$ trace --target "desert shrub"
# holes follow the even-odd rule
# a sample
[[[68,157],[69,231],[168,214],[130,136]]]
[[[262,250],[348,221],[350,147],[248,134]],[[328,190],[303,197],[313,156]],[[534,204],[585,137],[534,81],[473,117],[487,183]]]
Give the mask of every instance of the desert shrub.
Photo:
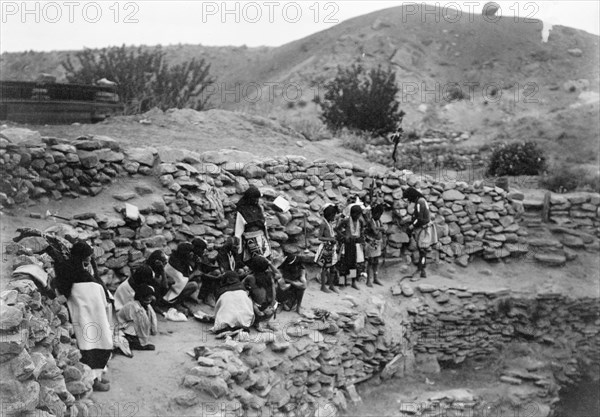
[[[284,125],[295,130],[304,136],[307,140],[312,141],[317,141],[330,138],[331,136],[326,127],[320,120],[316,119],[295,118],[291,119],[286,119],[281,123]]]
[[[380,66],[375,69],[368,71],[360,64],[354,64],[348,68],[338,67],[336,78],[326,84],[324,98],[316,97],[314,101],[321,106],[321,119],[332,132],[338,132],[344,128],[354,131],[365,132],[374,136],[387,134],[393,132],[400,126],[404,113],[399,108],[399,102],[395,99],[398,89],[395,79],[395,74],[391,69],[383,70]]]
[[[361,153],[365,152],[369,137],[367,135],[351,131],[345,130],[339,135],[341,139],[343,147],[350,149],[356,152]]]
[[[468,97],[459,86],[453,86],[449,88],[445,94],[445,99],[450,102],[464,100],[462,99],[468,98]]]
[[[537,175],[542,173],[546,168],[546,159],[543,150],[539,148],[537,144],[533,142],[516,142],[508,144],[504,144],[496,148],[492,153],[488,167],[488,175],[494,176],[517,175]]]
[[[205,90],[214,80],[209,76],[210,65],[203,59],[198,60],[194,59],[177,65],[167,66],[164,52],[159,48],[149,49],[137,48],[128,48],[124,45],[120,47],[105,48],[98,50],[85,49],[67,57],[62,63],[67,73],[67,80],[72,83],[94,84],[98,80],[104,78],[116,82],[118,95],[125,104],[125,114],[143,113],[155,107],[165,110],[172,108],[192,108],[196,110],[202,110],[206,108],[209,97]]]
[[[586,169],[581,167],[563,163],[555,166],[550,169],[547,174],[541,178],[540,183],[543,187],[558,193],[562,193],[577,190],[583,190],[600,192],[600,175],[591,173]]]

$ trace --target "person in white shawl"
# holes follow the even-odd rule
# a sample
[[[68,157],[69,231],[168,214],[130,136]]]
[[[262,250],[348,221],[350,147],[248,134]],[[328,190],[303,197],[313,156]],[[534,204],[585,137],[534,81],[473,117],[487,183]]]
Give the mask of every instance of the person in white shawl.
[[[68,310],[75,334],[77,344],[82,356],[81,362],[91,367],[95,378],[92,388],[96,391],[108,391],[110,386],[103,374],[113,349],[113,336],[110,325],[111,295],[97,273],[93,265],[93,250],[86,242],[78,241],[72,245],[69,261],[61,264],[55,264],[56,280],[56,288],[60,294],[66,297]]]
[[[242,329],[248,330],[255,320],[253,303],[235,271],[228,271],[223,274],[220,287],[217,291],[217,302],[215,308],[215,321],[211,331],[218,333]]]

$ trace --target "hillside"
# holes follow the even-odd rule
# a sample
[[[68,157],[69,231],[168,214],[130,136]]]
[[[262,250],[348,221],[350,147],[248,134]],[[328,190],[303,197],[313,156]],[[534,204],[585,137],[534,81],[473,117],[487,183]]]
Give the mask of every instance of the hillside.
[[[530,139],[542,141],[556,158],[596,163],[599,150],[597,138],[600,127],[598,120],[599,62],[599,37],[580,30],[558,26],[553,27],[547,42],[542,42],[542,21],[506,18],[492,24],[478,15],[463,14],[459,21],[453,23],[443,18],[439,9],[439,23],[432,18],[422,19],[421,10],[410,15],[400,6],[346,20],[332,28],[276,48],[210,47],[199,45],[176,45],[162,47],[173,64],[192,57],[203,57],[211,63],[216,85],[211,106],[272,117],[314,139],[324,135],[317,108],[312,101],[316,94],[322,95],[324,84],[334,76],[338,65],[347,65],[359,59],[365,66],[390,65],[395,69],[401,89],[402,108],[408,113],[405,120],[408,128],[420,131],[431,127],[454,131],[469,131],[471,139],[463,144],[467,146],[499,140]],[[4,79],[33,79],[41,72],[53,73],[62,79],[65,73],[60,64],[69,52],[56,51],[47,53],[4,53],[0,59],[0,76]],[[446,98],[448,83],[456,83],[465,96],[461,102],[449,102]],[[256,87],[263,87],[259,96]]]

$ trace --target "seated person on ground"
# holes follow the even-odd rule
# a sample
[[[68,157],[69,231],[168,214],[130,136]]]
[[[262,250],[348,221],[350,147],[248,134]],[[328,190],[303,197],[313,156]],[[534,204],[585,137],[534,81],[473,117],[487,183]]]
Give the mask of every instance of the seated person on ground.
[[[239,274],[243,273],[244,265],[238,252],[239,250],[239,242],[236,237],[230,236],[226,240],[222,246],[217,249],[217,256],[216,260],[221,273],[224,273],[228,271],[234,271]]]
[[[145,285],[141,285],[136,288],[134,299],[125,304],[121,310],[117,313],[117,318],[131,349],[134,350],[154,350],[155,346],[149,343],[150,335],[157,335],[157,321],[156,316],[151,304],[154,300],[154,290],[151,286]]]
[[[254,306],[255,320],[255,326],[259,331],[263,331],[265,326],[273,329],[274,327],[269,321],[274,315],[276,307],[276,283],[279,279],[280,275],[275,267],[265,258],[261,256],[256,256],[247,262],[251,272],[244,280],[243,283],[251,298]]]
[[[301,313],[301,305],[304,294],[307,287],[306,271],[300,259],[296,256],[292,255],[288,255],[279,267],[282,277],[277,288],[277,301],[283,305],[283,308],[289,311],[295,309],[297,313]]]
[[[253,304],[247,293],[236,272],[229,271],[224,273],[217,292],[217,300],[215,308],[215,320],[213,328],[211,330],[216,333],[220,333],[224,331],[231,331],[239,329],[248,329],[252,324],[254,320],[254,311]]]
[[[189,309],[182,304],[186,301],[191,301],[197,303],[197,299],[194,296],[199,287],[197,283],[190,281],[189,277],[193,271],[194,260],[193,245],[188,242],[181,242],[171,255],[165,268],[166,275],[170,282],[168,290],[162,299],[170,306],[175,307],[186,315],[190,314]]]
[[[144,264],[151,268],[153,273],[153,283],[150,285],[154,288],[156,301],[151,305],[156,312],[162,313],[162,310],[166,307],[163,299],[164,295],[168,292],[170,283],[165,271],[165,266],[168,261],[166,254],[161,250],[154,250],[146,260]]]
[[[214,308],[216,291],[218,287],[221,276],[218,270],[218,266],[211,264],[205,255],[205,252],[208,246],[205,240],[200,238],[196,238],[192,241],[194,256],[194,270],[190,278],[201,285],[198,294],[198,299],[208,305]]]
[[[143,285],[147,285],[151,286],[154,282],[153,273],[152,269],[148,266],[142,265],[133,272],[132,276],[127,279],[120,284],[114,294],[114,305],[117,312],[121,310],[127,303],[134,300],[135,293],[136,289]]]

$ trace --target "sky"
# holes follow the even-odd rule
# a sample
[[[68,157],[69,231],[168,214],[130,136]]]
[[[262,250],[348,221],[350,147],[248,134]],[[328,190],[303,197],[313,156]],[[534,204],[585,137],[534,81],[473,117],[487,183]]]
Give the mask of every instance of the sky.
[[[423,1],[319,1],[311,0],[289,1],[101,1],[0,1],[0,52],[67,50],[126,45],[188,44],[250,46],[278,46],[328,28],[350,18],[375,11],[404,4],[419,4]],[[542,20],[546,23],[574,27],[598,35],[600,31],[600,2],[596,0],[564,1],[513,1],[498,1],[501,16],[529,17]],[[424,3],[457,9],[466,15],[469,11],[479,14],[487,1],[460,0],[456,1],[425,1]]]

